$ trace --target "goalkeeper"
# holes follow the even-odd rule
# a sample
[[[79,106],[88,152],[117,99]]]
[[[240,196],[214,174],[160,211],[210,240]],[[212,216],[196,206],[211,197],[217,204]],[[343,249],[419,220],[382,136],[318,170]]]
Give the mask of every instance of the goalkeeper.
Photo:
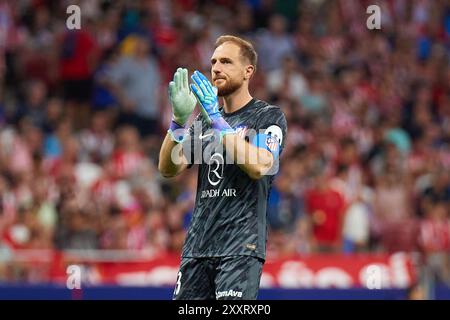
[[[196,200],[192,218],[182,252],[182,259],[175,286],[174,299],[256,299],[265,258],[267,230],[266,213],[267,201],[274,175],[278,167],[279,156],[284,146],[287,127],[285,116],[279,108],[252,97],[249,92],[249,82],[256,71],[257,55],[251,43],[240,38],[226,35],[217,39],[211,61],[211,82],[197,70],[191,76],[191,84],[188,83],[188,70],[180,68],[175,72],[173,81],[169,85],[169,96],[173,111],[172,123],[161,147],[158,168],[164,177],[174,177],[194,164],[196,143],[202,150],[199,167]],[[201,112],[188,129],[186,124],[198,101]],[[219,105],[218,97],[223,98],[223,107]]]

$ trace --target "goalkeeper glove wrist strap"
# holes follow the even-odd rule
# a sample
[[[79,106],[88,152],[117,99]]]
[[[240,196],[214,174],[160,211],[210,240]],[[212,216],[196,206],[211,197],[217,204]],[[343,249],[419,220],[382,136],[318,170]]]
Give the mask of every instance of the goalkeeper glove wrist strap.
[[[182,125],[181,125],[174,120],[172,119],[170,126],[168,130],[169,135],[171,136],[172,140],[178,143],[181,143],[184,139],[185,132],[186,130],[184,126]]]
[[[221,117],[218,117],[212,121],[211,126],[214,129],[219,131],[220,133],[220,138],[222,139],[224,135],[236,133],[236,131],[225,121],[223,117],[219,116]]]

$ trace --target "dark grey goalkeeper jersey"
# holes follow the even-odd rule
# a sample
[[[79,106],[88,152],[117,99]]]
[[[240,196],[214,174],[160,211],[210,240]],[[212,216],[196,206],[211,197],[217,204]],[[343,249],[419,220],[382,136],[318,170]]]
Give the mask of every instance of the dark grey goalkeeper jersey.
[[[183,147],[186,158],[192,163],[199,163],[198,183],[195,206],[189,229],[182,253],[182,257],[219,257],[235,255],[248,255],[265,259],[267,230],[266,217],[266,210],[269,193],[274,175],[267,175],[258,180],[253,180],[232,161],[228,160],[223,147],[217,149],[217,146],[223,146],[219,143],[218,134],[214,135],[200,114],[197,118],[197,128],[195,123],[189,129],[190,139],[186,139]],[[222,110],[222,115],[229,125],[236,129],[239,135],[252,143],[256,134],[263,133],[271,135],[279,144],[279,153],[283,150],[287,127],[286,119],[279,107],[269,105],[263,101],[253,99],[247,105],[235,112],[227,114]],[[267,146],[273,147],[274,139],[267,139]]]

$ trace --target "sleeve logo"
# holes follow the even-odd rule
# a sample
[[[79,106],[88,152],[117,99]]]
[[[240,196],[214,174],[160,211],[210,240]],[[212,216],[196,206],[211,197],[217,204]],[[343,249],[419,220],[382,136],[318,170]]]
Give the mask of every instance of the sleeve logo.
[[[267,147],[272,151],[277,151],[278,149],[281,145],[283,140],[283,136],[282,131],[280,127],[276,125],[271,125],[265,130],[264,134],[266,134],[267,135],[266,142]]]
[[[277,151],[278,149],[279,144],[277,139],[271,136],[267,136],[266,140],[266,144],[269,149],[273,152]]]

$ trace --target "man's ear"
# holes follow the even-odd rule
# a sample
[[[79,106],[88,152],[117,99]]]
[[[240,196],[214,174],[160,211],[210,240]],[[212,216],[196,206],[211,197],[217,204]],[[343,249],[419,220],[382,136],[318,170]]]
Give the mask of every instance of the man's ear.
[[[244,79],[247,80],[249,80],[253,75],[255,71],[255,67],[252,65],[247,65],[245,69]]]

